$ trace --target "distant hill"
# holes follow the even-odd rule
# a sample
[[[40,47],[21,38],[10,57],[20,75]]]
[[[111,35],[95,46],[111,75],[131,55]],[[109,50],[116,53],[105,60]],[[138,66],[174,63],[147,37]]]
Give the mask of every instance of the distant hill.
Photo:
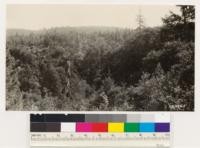
[[[37,32],[37,31],[30,30],[24,29],[7,29],[6,33],[7,37],[10,36],[17,35],[15,34],[22,35],[29,35],[30,33]]]
[[[17,34],[20,35],[25,35],[25,36],[30,34],[33,33],[35,34],[36,33],[42,34],[47,32],[52,33],[50,32],[55,32],[61,34],[70,33],[68,32],[73,31],[81,33],[88,33],[88,34],[97,32],[98,33],[106,33],[120,31],[133,31],[133,29],[122,28],[114,27],[97,26],[87,26],[77,27],[73,27],[67,26],[69,27],[56,27],[48,29],[35,30],[21,29],[7,29],[7,37],[12,36]]]

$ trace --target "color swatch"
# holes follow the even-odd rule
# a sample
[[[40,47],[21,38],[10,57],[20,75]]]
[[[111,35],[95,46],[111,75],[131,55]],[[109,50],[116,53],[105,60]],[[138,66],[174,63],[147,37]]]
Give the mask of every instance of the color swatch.
[[[108,132],[120,132],[118,133],[123,132],[124,132],[124,123],[120,122],[109,122],[108,125]]]
[[[31,122],[30,129],[31,132],[67,132],[71,133],[92,132],[97,132],[120,133],[130,133],[147,132],[145,133],[154,132],[170,132],[170,123],[169,119],[162,118],[162,120],[160,120],[160,118],[156,118],[154,115],[150,114],[127,114],[129,115],[123,114],[70,114],[66,115],[62,114],[41,114],[43,115],[35,114],[37,115],[31,114],[30,119]],[[159,121],[156,121],[156,119],[159,119]]]
[[[142,132],[155,132],[155,123],[140,123],[139,126],[139,131]]]
[[[139,125],[141,124],[137,123],[125,123],[124,125],[125,127],[124,128],[125,132],[139,132]]]

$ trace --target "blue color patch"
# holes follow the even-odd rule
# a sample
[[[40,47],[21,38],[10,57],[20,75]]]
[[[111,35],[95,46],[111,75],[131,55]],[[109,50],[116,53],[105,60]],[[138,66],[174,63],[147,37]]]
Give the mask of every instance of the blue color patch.
[[[155,123],[140,123],[139,128],[139,132],[155,132]]]

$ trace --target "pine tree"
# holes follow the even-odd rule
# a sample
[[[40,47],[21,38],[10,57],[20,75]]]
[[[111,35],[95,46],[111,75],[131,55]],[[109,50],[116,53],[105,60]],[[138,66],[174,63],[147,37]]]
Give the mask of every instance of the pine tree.
[[[136,17],[136,21],[138,25],[137,29],[141,30],[142,29],[145,27],[144,22],[145,24],[144,20],[144,16],[142,14],[141,8],[139,8],[139,12],[137,16]]]

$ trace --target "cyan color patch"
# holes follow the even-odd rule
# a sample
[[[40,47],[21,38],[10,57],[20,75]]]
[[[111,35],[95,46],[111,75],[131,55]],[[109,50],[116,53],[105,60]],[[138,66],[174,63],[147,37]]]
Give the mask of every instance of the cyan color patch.
[[[139,126],[139,132],[155,132],[155,123],[140,123]]]

